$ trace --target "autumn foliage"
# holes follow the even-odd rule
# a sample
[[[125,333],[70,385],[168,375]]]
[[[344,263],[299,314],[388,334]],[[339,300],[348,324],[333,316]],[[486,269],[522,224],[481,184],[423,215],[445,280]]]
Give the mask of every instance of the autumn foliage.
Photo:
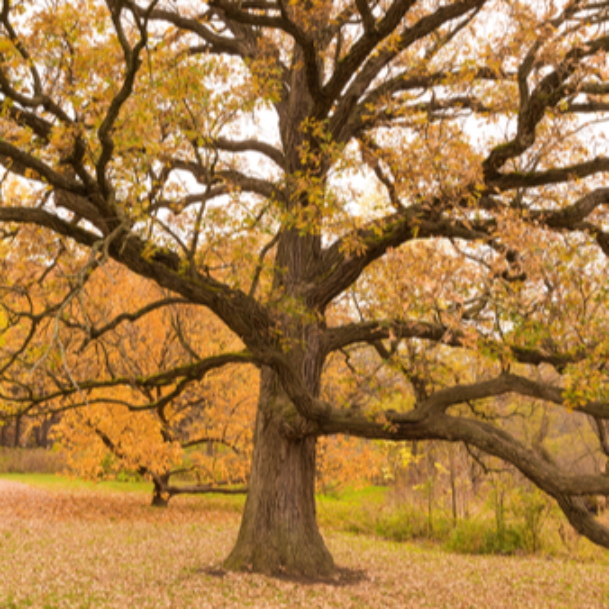
[[[586,508],[584,496],[609,496],[609,479],[593,459],[583,472],[568,465],[572,453],[554,450],[555,424],[572,418],[592,428],[595,455],[609,456],[607,232],[609,155],[602,123],[609,106],[607,14],[605,4],[581,1],[423,0],[191,1],[76,0],[50,4],[4,0],[0,14],[0,143],[3,274],[0,380],[4,420],[63,413],[62,436],[93,474],[104,450],[156,480],[160,498],[174,487],[162,477],[179,469],[193,471],[199,485],[244,482],[251,450],[243,523],[227,569],[330,577],[335,565],[316,524],[315,477],[334,468],[326,458],[337,446],[374,472],[376,449],[359,441],[459,443],[474,459],[506,462],[554,501],[579,533],[609,548],[609,529]],[[535,400],[561,412],[540,425]]]

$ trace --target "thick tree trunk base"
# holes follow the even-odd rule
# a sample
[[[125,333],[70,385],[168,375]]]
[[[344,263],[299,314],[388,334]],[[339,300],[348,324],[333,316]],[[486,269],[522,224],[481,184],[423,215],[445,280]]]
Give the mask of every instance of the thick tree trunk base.
[[[151,503],[152,507],[164,508],[168,508],[169,499],[171,498],[170,494],[165,491],[163,486],[155,481],[154,482],[154,486],[153,495]],[[161,476],[160,479],[162,484],[166,486],[168,484],[169,476]]]
[[[260,413],[256,425],[255,447],[247,499],[240,531],[235,547],[224,563],[225,569],[256,572],[272,575],[285,575],[318,579],[331,578],[335,572],[334,561],[326,546],[317,526],[315,511],[315,438],[288,440],[280,432],[276,421]]]
[[[151,504],[152,507],[161,508],[167,508],[169,503],[168,499],[165,498],[160,495],[154,494],[152,499]]]
[[[169,499],[166,499],[162,496],[155,493],[156,494],[152,495],[152,500],[150,504],[152,507],[156,507],[165,508],[169,505]]]
[[[317,534],[318,538],[304,537],[287,532],[283,535],[276,535],[271,539],[267,538],[261,540],[255,535],[240,535],[237,544],[224,563],[224,567],[229,570],[253,572],[276,576],[284,575],[309,578],[315,580],[320,580],[330,579],[336,572],[333,559],[326,547],[321,535]]]

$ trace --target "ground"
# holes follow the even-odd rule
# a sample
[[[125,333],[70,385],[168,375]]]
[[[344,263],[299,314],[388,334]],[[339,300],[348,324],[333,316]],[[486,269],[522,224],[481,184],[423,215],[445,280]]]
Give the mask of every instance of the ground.
[[[236,537],[239,520],[238,508],[231,511],[211,498],[178,498],[167,511],[148,507],[148,494],[69,490],[45,490],[13,481],[0,481],[0,607],[80,608],[235,607],[407,607],[462,608],[571,607],[579,609],[609,607],[609,581],[606,564],[586,563],[537,557],[488,557],[455,555],[429,545],[382,541],[375,538],[324,531],[329,547],[342,570],[336,582],[299,582],[248,574],[226,573],[220,568]]]

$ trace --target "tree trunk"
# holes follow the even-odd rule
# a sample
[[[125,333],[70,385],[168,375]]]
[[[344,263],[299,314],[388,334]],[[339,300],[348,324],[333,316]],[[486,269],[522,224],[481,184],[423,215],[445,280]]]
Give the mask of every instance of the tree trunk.
[[[285,413],[278,412],[281,399],[272,400],[264,390],[265,379],[263,374],[260,403],[256,422],[254,451],[246,504],[239,534],[235,547],[225,562],[225,567],[234,570],[247,570],[269,574],[291,574],[314,578],[331,576],[334,571],[334,562],[317,527],[315,503],[315,451],[316,439],[312,437],[293,437],[282,430],[286,425]]]
[[[154,487],[152,500],[151,505],[153,507],[167,508],[170,497],[169,493],[165,490],[168,484],[169,476],[165,475],[163,476],[159,476],[159,481],[153,480]]]
[[[453,525],[456,527],[458,519],[457,497],[456,480],[454,446],[450,443],[448,447],[449,457],[449,467],[452,507],[453,521]]]
[[[14,439],[13,444],[14,448],[18,448],[20,446],[21,424],[21,417],[17,417],[15,420],[15,424]]]

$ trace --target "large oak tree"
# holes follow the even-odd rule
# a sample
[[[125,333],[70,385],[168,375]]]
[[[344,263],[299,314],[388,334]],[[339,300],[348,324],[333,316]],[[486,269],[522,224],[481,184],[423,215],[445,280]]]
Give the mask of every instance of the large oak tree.
[[[609,93],[607,3],[594,1],[444,0],[222,0],[202,1],[76,0],[39,2],[3,0],[0,18],[0,163],[4,169],[1,213],[7,265],[36,260],[36,278],[5,289],[2,399],[17,413],[81,406],[108,386],[124,385],[172,399],[211,370],[228,364],[255,363],[261,370],[255,444],[247,501],[238,540],[226,563],[229,568],[328,576],[335,567],[315,521],[315,448],[318,437],[336,434],[385,439],[458,441],[510,463],[556,500],[575,529],[609,548],[609,531],[582,507],[583,494],[609,495],[609,478],[597,472],[579,475],[562,470],[546,452],[511,435],[488,412],[494,397],[510,393],[544,400],[594,422],[601,448],[609,453],[605,380],[608,368],[606,261],[609,251],[607,170],[602,123]],[[241,339],[244,350],[201,358],[151,376],[122,376],[107,369],[95,379],[63,357],[69,336],[81,333],[80,352],[93,352],[105,335],[157,308],[182,303],[205,307]],[[413,389],[414,408],[383,410],[383,401],[331,401],[322,397],[324,365],[339,353],[349,361],[359,358],[386,368],[380,379],[401,373]],[[90,323],[81,293],[91,273],[103,272],[109,258],[171,293],[164,299],[100,325]],[[45,308],[28,301],[27,291],[43,285],[61,267],[64,281],[51,287]],[[480,359],[486,361],[483,375],[461,373]],[[37,332],[46,332],[46,348],[35,347]],[[14,368],[25,362],[32,366],[28,378]],[[133,408],[158,407],[154,399]],[[44,369],[47,381],[34,383]]]

